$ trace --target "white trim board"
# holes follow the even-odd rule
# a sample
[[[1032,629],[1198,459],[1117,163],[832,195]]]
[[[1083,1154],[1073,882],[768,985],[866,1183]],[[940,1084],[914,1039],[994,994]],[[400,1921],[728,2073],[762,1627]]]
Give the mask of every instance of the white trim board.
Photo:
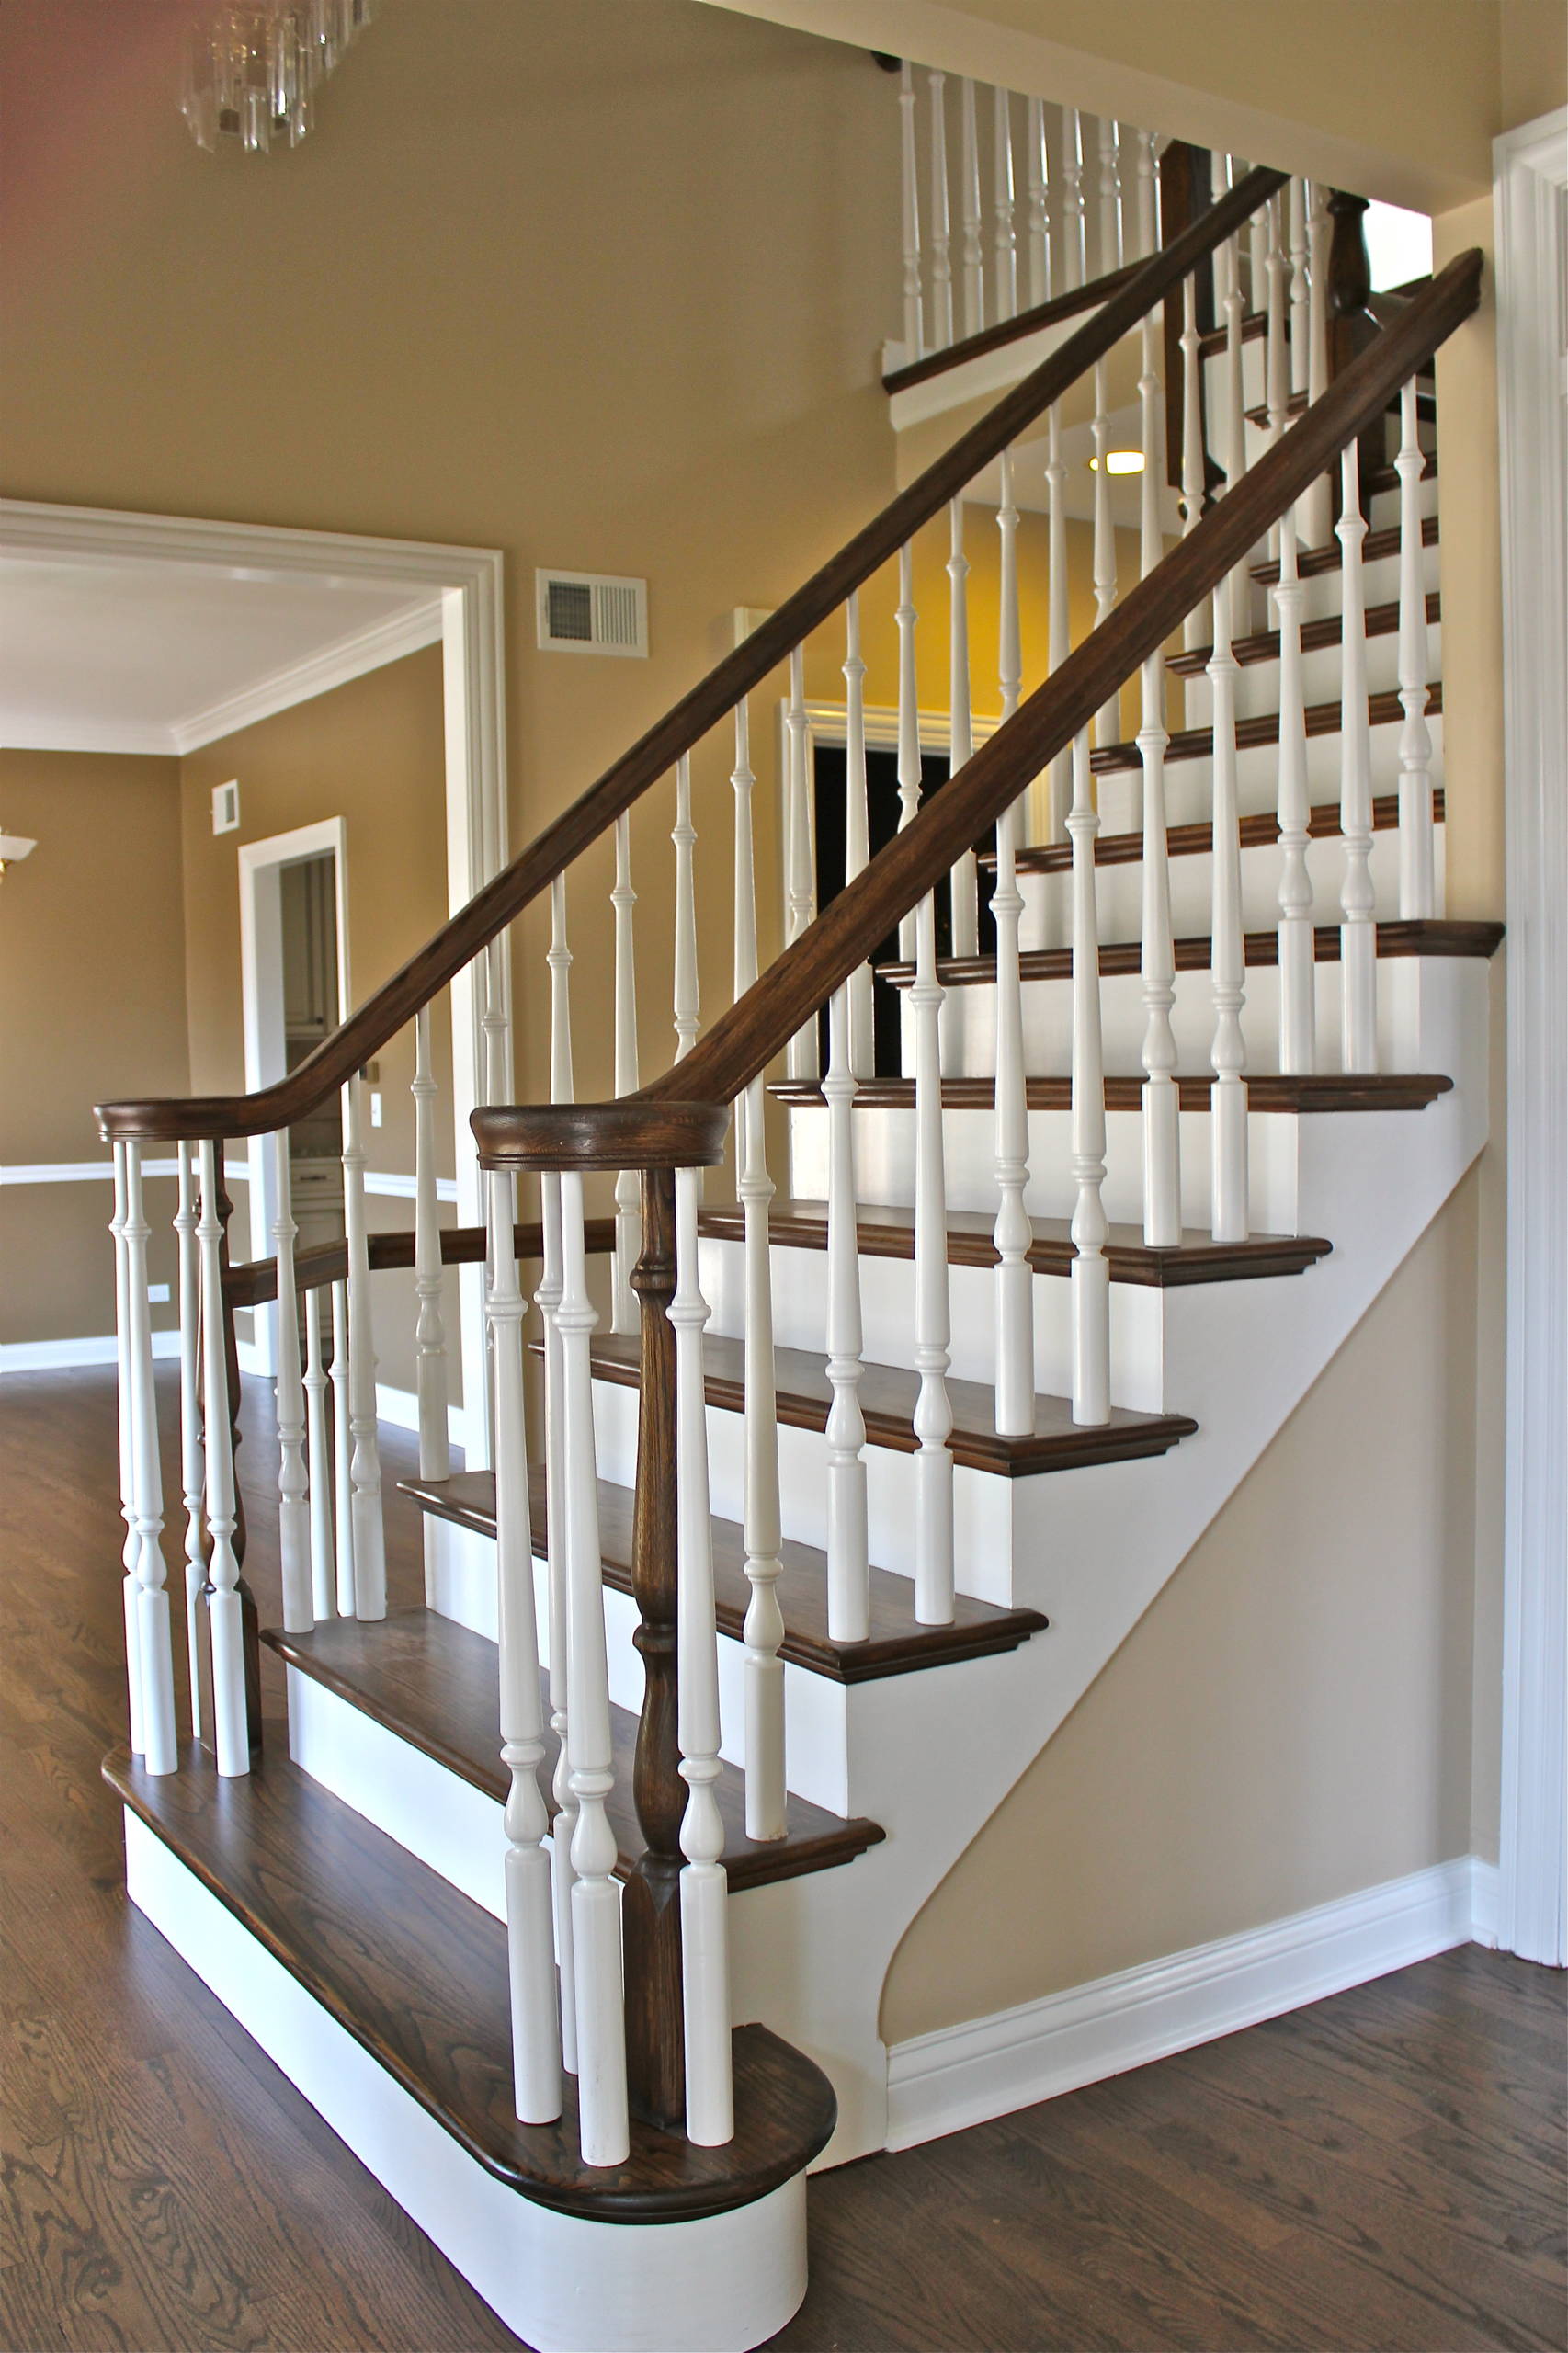
[[[114,1174],[113,1160],[48,1164],[14,1164],[0,1165],[0,1188],[95,1181],[111,1181]],[[177,1159],[145,1159],[142,1165],[142,1177],[149,1179],[178,1177]],[[250,1172],[248,1160],[224,1164],[226,1182],[249,1182]]]
[[[1061,1992],[1028,2004],[908,2040],[889,2049],[889,2148],[907,2147],[1039,2102],[1256,2024],[1473,1939],[1485,1906],[1488,1866],[1463,1857],[1270,1924]]]
[[[1568,1420],[1568,688],[1562,653],[1568,637],[1568,108],[1511,131],[1494,146],[1503,583],[1507,1006],[1507,1301],[1499,1942],[1522,1957],[1561,1966],[1568,1962],[1568,1467],[1562,1441]]]
[[[58,1370],[118,1362],[118,1341],[113,1334],[88,1336],[0,1344],[0,1373]],[[177,1328],[152,1333],[152,1354],[155,1359],[178,1358],[180,1336]]]

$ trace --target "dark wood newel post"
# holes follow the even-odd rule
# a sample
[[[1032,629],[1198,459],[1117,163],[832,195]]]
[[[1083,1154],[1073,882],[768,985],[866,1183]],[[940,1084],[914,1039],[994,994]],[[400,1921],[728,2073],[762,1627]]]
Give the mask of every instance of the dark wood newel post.
[[[687,1790],[678,1769],[676,1640],[676,1336],[667,1313],[676,1287],[674,1172],[645,1170],[642,1179],[642,1251],[630,1281],[641,1302],[640,1404],[632,1553],[633,1591],[641,1621],[632,1638],[645,1666],[645,1694],[635,1750],[633,1796],[645,1849],[623,1893],[629,2091],[634,2109],[650,2122],[675,2129],[684,2121],[684,2051],[679,1896],[680,1825]]]

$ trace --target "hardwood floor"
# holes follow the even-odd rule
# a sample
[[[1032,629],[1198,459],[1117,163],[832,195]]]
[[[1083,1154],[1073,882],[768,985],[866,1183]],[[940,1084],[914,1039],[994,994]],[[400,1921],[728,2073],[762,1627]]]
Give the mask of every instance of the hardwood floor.
[[[1561,2353],[1564,2327],[1563,1978],[1471,1947],[1234,2038],[917,2150],[843,2168],[812,2184],[812,2285],[804,2310],[775,2343],[783,2353],[1145,2353],[1145,2349]],[[0,1394],[0,1808],[6,1882],[0,2015],[0,2347],[4,2353],[487,2353],[515,2341],[123,1897],[119,1812],[97,1770],[104,1749],[123,1737],[113,1377],[97,1372],[7,1377]],[[262,1499],[275,1459],[249,1421],[241,1481],[255,1498],[251,1570],[266,1621],[277,1605]],[[418,1514],[408,1498],[389,1498],[389,1580],[393,1601],[418,1598]],[[412,1471],[413,1441],[383,1431],[389,1477]]]

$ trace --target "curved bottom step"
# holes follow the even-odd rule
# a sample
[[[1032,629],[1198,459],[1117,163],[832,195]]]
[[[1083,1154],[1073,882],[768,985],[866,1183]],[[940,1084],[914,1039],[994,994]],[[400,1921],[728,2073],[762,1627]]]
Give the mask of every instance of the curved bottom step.
[[[498,1924],[315,1785],[275,1745],[254,1775],[222,1781],[206,1757],[186,1750],[178,1774],[152,1778],[122,1749],[105,1759],[105,1777],[125,1803],[130,1895],[498,2314],[540,2353],[665,2353],[674,2343],[710,2353],[746,2353],[783,2325],[805,2292],[804,2170],[833,2130],[835,2095],[818,2067],[759,2025],[734,2032],[737,2135],[724,2149],[699,2149],[677,2135],[634,2123],[631,2158],[622,2168],[584,2168],[575,2154],[574,2100],[558,2125],[525,2127],[511,2113],[505,1934]]]

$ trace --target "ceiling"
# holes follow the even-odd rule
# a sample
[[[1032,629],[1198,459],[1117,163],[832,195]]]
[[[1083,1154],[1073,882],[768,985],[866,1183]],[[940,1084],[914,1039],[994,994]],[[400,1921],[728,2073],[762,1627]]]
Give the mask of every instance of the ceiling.
[[[155,560],[104,562],[0,553],[0,747],[180,755],[440,639],[440,597],[372,581],[233,576]]]

